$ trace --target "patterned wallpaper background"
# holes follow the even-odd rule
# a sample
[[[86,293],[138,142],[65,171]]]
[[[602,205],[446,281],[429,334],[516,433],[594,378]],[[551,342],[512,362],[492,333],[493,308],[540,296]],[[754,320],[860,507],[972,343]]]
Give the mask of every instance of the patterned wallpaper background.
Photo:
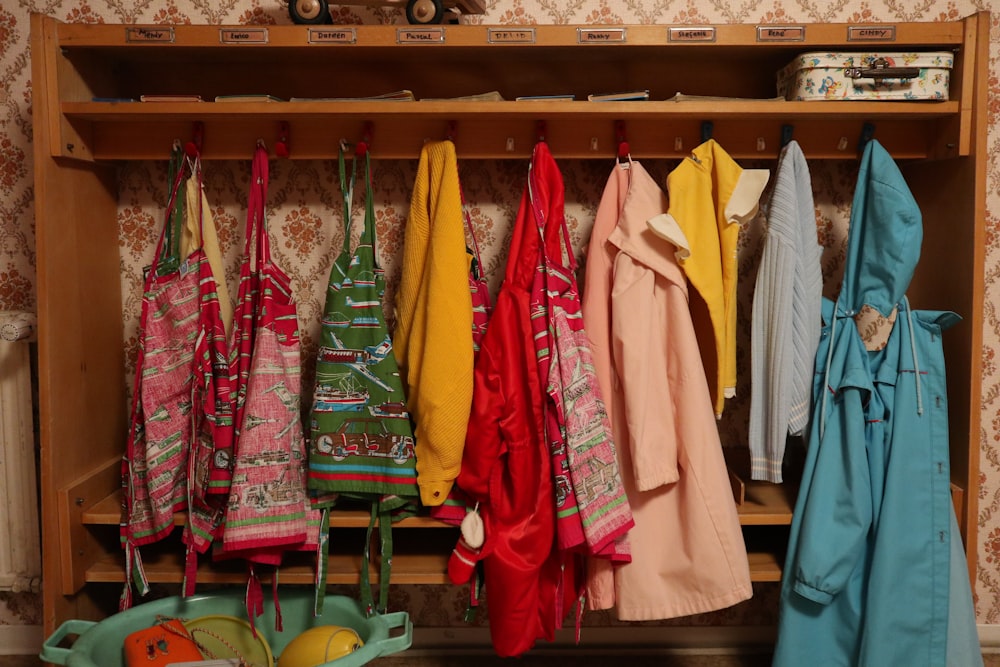
[[[5,0],[0,5],[0,309],[34,309],[35,301],[29,12],[41,12],[69,22],[288,24],[287,4],[277,0]],[[467,20],[491,24],[875,22],[956,20],[976,11],[994,9],[990,0],[746,0],[738,4],[723,0],[506,0],[484,0],[488,13]],[[343,239],[343,217],[335,161],[272,161],[268,213],[275,259],[291,275],[298,302],[305,358],[315,349],[326,280],[334,254]],[[983,387],[977,609],[979,623],[1000,623],[1000,370],[995,359],[1000,351],[1000,314],[993,305],[1000,294],[1000,135],[990,127],[985,338]],[[162,219],[166,175],[164,162],[135,162],[121,168],[119,220],[125,331],[133,362],[141,291],[141,267],[150,262]],[[494,294],[503,273],[510,231],[527,171],[527,162],[512,160],[495,162],[461,161],[461,176],[474,227]],[[811,163],[828,295],[837,291],[855,172],[853,162]],[[415,160],[374,161],[375,200],[380,250],[389,281],[387,303],[392,303]],[[242,242],[250,152],[246,161],[205,163],[205,186],[217,225],[233,294]],[[612,166],[612,161],[560,161],[566,184],[567,215],[574,247],[581,260],[601,191]],[[393,608],[408,608],[418,625],[454,625],[465,610],[466,592],[449,586],[401,586],[394,589]],[[679,623],[771,625],[776,605],[775,587],[762,585],[750,605]],[[759,252],[761,224],[758,219],[743,226],[740,252],[741,302],[747,305]],[[0,593],[0,624],[40,624],[40,596]],[[399,9],[332,6],[336,23],[406,23]],[[743,444],[750,391],[742,387],[720,426],[724,444]],[[1000,17],[994,16],[991,36],[990,125],[1000,107],[999,53]],[[644,165],[661,184],[674,164],[668,161],[648,161]],[[740,309],[741,340],[749,340],[749,306]],[[740,376],[749,377],[747,350],[740,349]],[[610,613],[591,619],[592,624],[614,623]],[[355,220],[361,220],[360,201],[355,201]]]

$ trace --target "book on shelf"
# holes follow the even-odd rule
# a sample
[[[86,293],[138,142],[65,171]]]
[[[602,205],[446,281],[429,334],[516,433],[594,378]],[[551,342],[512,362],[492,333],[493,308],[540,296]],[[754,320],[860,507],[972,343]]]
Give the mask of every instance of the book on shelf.
[[[288,101],[295,102],[333,102],[356,101],[413,101],[416,99],[412,91],[404,89],[371,96],[347,97],[293,97]]]
[[[571,94],[550,94],[546,95],[535,95],[519,96],[515,98],[515,101],[557,101],[561,100],[566,101],[570,101],[575,100],[575,95]]]
[[[630,91],[601,94],[592,94],[588,95],[588,101],[624,101],[645,100],[649,99],[649,90],[636,90]]]
[[[266,94],[236,94],[232,95],[220,95],[215,97],[215,102],[231,103],[234,102],[244,103],[261,102],[283,102],[284,100],[278,97]]]
[[[140,101],[145,102],[202,102],[202,96],[193,94],[150,94],[150,95],[140,95]]]
[[[482,93],[470,95],[442,98],[420,98],[424,101],[474,101],[478,102],[489,101],[504,101],[504,99],[498,91],[490,91]]]
[[[718,102],[732,102],[736,101],[741,102],[754,102],[759,101],[764,102],[781,101],[785,101],[785,97],[781,96],[769,98],[748,98],[719,96],[691,95],[678,92],[676,94],[664,101],[683,102],[687,101]]]

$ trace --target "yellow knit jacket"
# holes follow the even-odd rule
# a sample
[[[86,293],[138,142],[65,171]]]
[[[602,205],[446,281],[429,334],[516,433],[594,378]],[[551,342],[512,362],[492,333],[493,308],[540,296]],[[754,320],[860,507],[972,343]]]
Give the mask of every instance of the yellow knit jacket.
[[[467,254],[455,146],[449,141],[426,143],[421,152],[404,239],[400,284],[397,294],[394,348],[401,374],[408,392],[407,405],[415,423],[415,447],[418,482],[423,505],[434,506],[444,502],[460,470],[472,398],[473,378],[472,304],[469,286],[469,262]]]

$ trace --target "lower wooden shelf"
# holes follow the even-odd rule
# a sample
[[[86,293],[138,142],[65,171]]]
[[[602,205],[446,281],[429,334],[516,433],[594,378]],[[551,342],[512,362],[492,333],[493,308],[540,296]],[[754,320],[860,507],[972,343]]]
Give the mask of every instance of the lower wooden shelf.
[[[448,553],[437,554],[398,554],[393,556],[391,579],[392,584],[448,584],[447,571]],[[151,583],[180,584],[183,578],[183,556],[179,554],[159,553],[149,557],[143,555],[144,570]],[[246,584],[246,569],[243,561],[223,562],[211,562],[206,556],[198,569],[197,580],[198,584]],[[328,584],[360,584],[361,554],[334,554],[328,558]],[[100,559],[86,570],[86,582],[91,583],[125,583],[122,555]],[[314,584],[315,574],[311,558],[294,553],[280,569],[279,578],[281,583],[296,584]],[[379,582],[379,562],[370,565],[371,582]],[[270,582],[270,568],[261,568],[260,577]]]
[[[794,502],[794,485],[779,485],[760,482],[741,482],[741,494],[737,509],[744,531],[752,580],[756,582],[776,582],[781,580],[781,561]],[[416,516],[393,523],[392,583],[401,585],[448,584],[447,561],[459,535],[456,527],[426,516]],[[120,488],[90,504],[72,504],[79,513],[80,528],[93,537],[106,532],[106,538],[98,539],[100,545],[82,562],[74,562],[77,583],[123,583],[125,578],[123,553],[117,549],[117,534],[112,535],[108,530],[119,525],[121,508]],[[332,584],[360,584],[361,557],[370,516],[368,511],[337,509],[331,513],[331,544],[328,565],[328,581]],[[177,529],[167,540],[140,549],[146,575],[151,583],[177,584],[182,582],[184,549]],[[245,585],[246,573],[244,561],[214,561],[210,555],[200,556],[197,579],[199,583]],[[312,552],[295,552],[287,554],[279,575],[281,583],[313,585],[315,556]],[[376,555],[370,565],[370,580],[378,582],[380,561]],[[186,523],[186,513],[178,512],[173,519],[178,528]],[[261,576],[269,577],[270,568],[262,568]],[[78,495],[67,495],[67,504]]]

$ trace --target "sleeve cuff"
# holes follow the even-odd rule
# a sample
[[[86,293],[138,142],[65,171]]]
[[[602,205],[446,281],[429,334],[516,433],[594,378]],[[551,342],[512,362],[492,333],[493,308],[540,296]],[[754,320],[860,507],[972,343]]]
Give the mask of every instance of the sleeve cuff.
[[[798,595],[818,604],[827,605],[833,601],[833,595],[824,591],[815,588],[797,580],[793,585],[793,589]]]

